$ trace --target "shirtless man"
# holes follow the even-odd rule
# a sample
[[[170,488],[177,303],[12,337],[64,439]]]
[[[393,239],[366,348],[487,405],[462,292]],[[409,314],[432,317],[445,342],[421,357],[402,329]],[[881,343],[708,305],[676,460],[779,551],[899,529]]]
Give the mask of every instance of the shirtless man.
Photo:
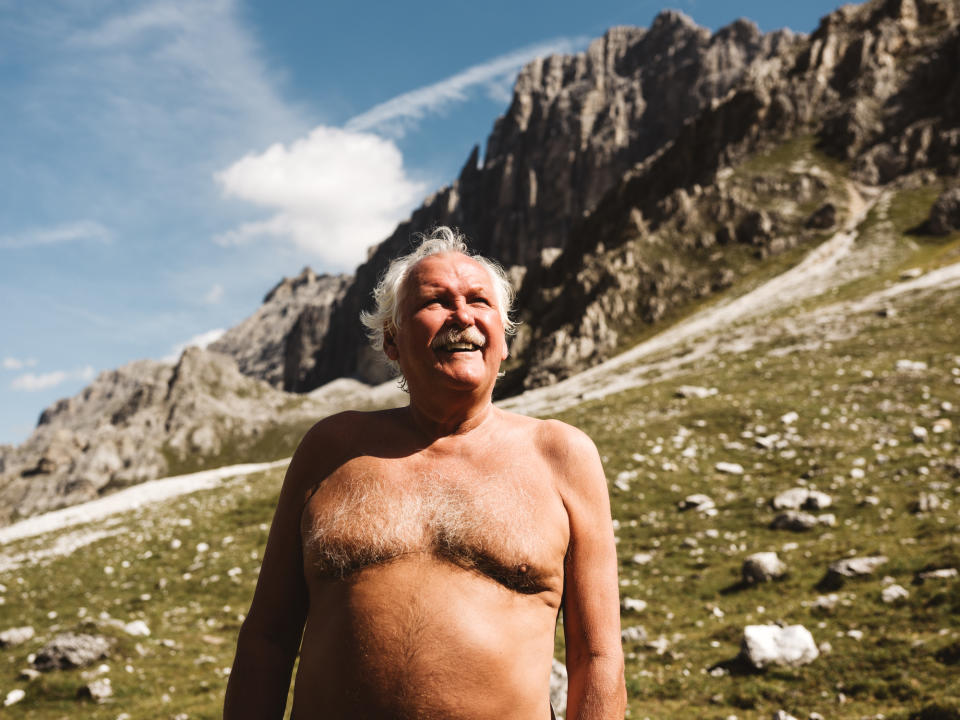
[[[557,421],[539,421],[494,408],[490,395],[505,356],[511,288],[499,268],[483,258],[470,256],[462,240],[447,228],[438,228],[416,251],[393,262],[375,293],[377,310],[364,318],[374,341],[399,368],[411,398],[407,407],[371,413],[346,412],[321,420],[305,435],[286,473],[252,605],[240,632],[223,715],[228,720],[282,718],[297,650],[301,656],[294,688],[292,717],[296,720],[421,719],[456,720],[550,720],[549,685],[556,622],[562,606],[569,685],[568,719],[623,718],[626,699],[619,625],[617,563],[605,476],[594,444],[582,432]]]

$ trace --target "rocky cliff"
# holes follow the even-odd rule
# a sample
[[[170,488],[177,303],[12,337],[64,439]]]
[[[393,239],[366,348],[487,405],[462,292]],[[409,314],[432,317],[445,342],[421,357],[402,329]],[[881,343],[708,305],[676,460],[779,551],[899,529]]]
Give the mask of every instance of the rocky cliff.
[[[357,270],[355,279],[330,315],[327,332],[312,332],[309,352],[287,358],[299,368],[288,373],[290,390],[305,391],[344,375],[376,383],[389,377],[389,369],[368,350],[357,316],[368,304],[372,287],[390,259],[411,246],[412,236],[439,224],[457,225],[474,241],[476,249],[511,267],[539,263],[543,249],[565,248],[571,228],[599,202],[627,171],[676,136],[686,121],[730,91],[750,73],[794,47],[798,40],[787,31],[763,35],[748,21],[739,21],[713,35],[680,13],[671,11],[660,14],[650,28],[614,28],[580,54],[535,60],[520,73],[509,110],[495,124],[483,157],[475,147],[456,182],[427,199]]]
[[[340,382],[307,395],[291,395],[275,389],[266,382],[241,374],[231,357],[190,347],[174,365],[144,359],[102,374],[78,395],[61,400],[43,412],[35,431],[25,443],[15,448],[5,448],[0,475],[0,523],[92,499],[120,488],[167,475],[232,462],[278,458],[290,454],[304,431],[317,419],[345,407],[359,407],[390,403],[395,399],[389,392],[378,394]]]

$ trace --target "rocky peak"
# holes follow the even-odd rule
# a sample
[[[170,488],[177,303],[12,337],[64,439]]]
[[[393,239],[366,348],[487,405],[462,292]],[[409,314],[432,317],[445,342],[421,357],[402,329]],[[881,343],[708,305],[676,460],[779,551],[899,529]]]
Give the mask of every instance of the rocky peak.
[[[305,267],[298,276],[283,279],[267,293],[262,304],[254,314],[227,332],[210,346],[210,350],[232,356],[244,374],[262,379],[277,387],[284,387],[289,336],[298,325],[298,321],[306,312],[310,320],[308,331],[313,333],[324,332],[332,308],[352,280],[349,276],[324,274],[318,275],[309,267]]]

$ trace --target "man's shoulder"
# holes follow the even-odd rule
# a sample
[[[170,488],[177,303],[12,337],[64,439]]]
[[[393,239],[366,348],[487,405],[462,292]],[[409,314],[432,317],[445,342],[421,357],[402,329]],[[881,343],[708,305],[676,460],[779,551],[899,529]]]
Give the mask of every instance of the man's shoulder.
[[[585,453],[589,455],[595,455],[597,451],[594,443],[588,435],[574,426],[556,419],[538,419],[503,411],[504,420],[518,431],[522,432],[532,439],[538,449],[551,458],[560,460],[570,455],[581,456]]]
[[[332,451],[350,453],[372,437],[377,437],[379,432],[397,424],[398,408],[389,410],[365,411],[350,410],[339,412],[323,418],[314,424],[305,434],[301,441],[299,452],[311,453],[317,451],[328,453]]]

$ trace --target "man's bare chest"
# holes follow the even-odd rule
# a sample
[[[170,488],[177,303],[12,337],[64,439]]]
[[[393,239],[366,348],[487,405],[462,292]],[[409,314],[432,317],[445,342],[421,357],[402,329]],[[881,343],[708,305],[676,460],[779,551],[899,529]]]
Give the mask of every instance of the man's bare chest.
[[[470,571],[478,572],[518,593],[537,593],[562,583],[562,566],[568,535],[566,516],[561,500],[540,468],[518,459],[492,458],[481,468],[468,463],[416,464],[385,460],[359,459],[346,464],[321,482],[304,509],[301,526],[306,573],[322,578],[345,578],[369,566],[387,563],[406,555],[426,552]]]

